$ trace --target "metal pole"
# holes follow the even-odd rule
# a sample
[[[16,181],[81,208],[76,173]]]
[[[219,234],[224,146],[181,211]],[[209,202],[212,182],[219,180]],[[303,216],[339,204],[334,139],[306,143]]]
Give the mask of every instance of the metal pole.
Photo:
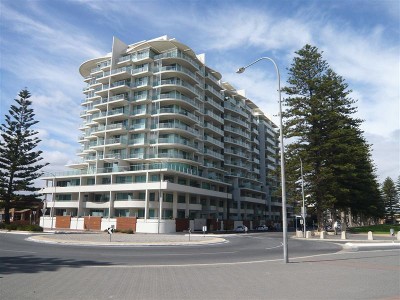
[[[302,193],[302,198],[303,210],[302,214],[303,222],[303,236],[305,239],[306,235],[306,217],[305,204],[304,187],[303,169],[303,166],[301,156],[300,159],[300,165],[301,175]]]
[[[285,170],[284,153],[283,130],[282,104],[281,95],[280,78],[280,74],[279,69],[277,65],[274,60],[268,57],[263,57],[244,67],[239,68],[236,73],[244,73],[245,69],[262,60],[268,60],[272,62],[275,68],[277,76],[278,89],[279,103],[280,131],[280,148],[281,170],[281,178],[282,200],[282,218],[283,240],[283,259],[285,264],[289,262],[288,256],[287,235],[287,219],[286,196],[286,191]]]
[[[54,193],[52,199],[51,217],[51,230],[53,230],[53,225],[54,211],[55,207],[56,191],[56,176],[52,173],[48,173],[51,174],[53,177],[53,181]]]

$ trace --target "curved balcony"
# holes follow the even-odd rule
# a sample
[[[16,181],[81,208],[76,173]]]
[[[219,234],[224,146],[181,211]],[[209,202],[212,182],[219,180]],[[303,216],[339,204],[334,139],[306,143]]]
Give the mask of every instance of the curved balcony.
[[[197,150],[197,148],[194,143],[185,139],[176,136],[172,137],[155,139],[151,139],[150,142],[151,145],[167,145],[174,146],[174,148],[181,148],[186,149]]]
[[[175,122],[171,123],[161,123],[157,125],[152,127],[152,129],[158,129],[161,131],[159,132],[166,131],[177,131],[183,134],[190,134],[192,137],[196,138],[200,135],[199,134],[198,130],[192,127],[182,124],[178,122]]]
[[[221,129],[217,127],[210,123],[205,122],[204,125],[203,123],[205,129],[211,130],[213,132],[218,134],[222,136],[224,136],[224,131]]]
[[[246,138],[246,139],[250,139],[250,134],[241,129],[236,128],[231,126],[226,126],[224,127],[225,131],[227,131],[234,134],[239,135]]]
[[[140,68],[131,69],[131,72],[130,72],[133,77],[148,75],[152,74],[151,73],[149,69],[148,65],[145,66]]]
[[[168,78],[172,77],[176,77],[184,79],[190,82],[194,85],[199,84],[199,83],[196,77],[196,74],[188,69],[179,65],[174,65],[176,66],[166,66],[154,69],[153,72],[156,73],[160,73],[164,78],[164,76]]]
[[[106,108],[108,103],[111,104],[122,106],[124,106],[128,104],[128,96],[125,94],[119,94],[109,98],[105,97],[102,98],[93,102],[93,108],[101,109],[105,109]]]
[[[200,68],[199,64],[193,59],[189,56],[183,53],[179,50],[176,50],[176,49],[169,52],[166,52],[159,55],[154,56],[154,60],[158,60],[161,59],[167,62],[165,63],[167,64],[171,64],[179,60],[179,64],[187,68],[192,69],[197,72]]]
[[[220,111],[223,112],[224,112],[224,107],[219,103],[218,103],[211,98],[206,96],[205,99],[204,105],[205,103],[205,105],[209,105],[214,108],[215,108]]]
[[[175,118],[177,118],[181,117],[182,121],[183,120],[189,121],[189,123],[194,123],[192,122],[198,123],[199,121],[199,117],[187,111],[182,109],[170,108],[161,108],[161,109],[155,112],[151,112],[153,116],[159,114],[160,116],[165,115],[174,115]]]
[[[163,93],[154,97],[153,96],[153,100],[162,100],[167,102],[168,101],[175,103],[181,103],[188,104],[188,106],[192,109],[199,109],[199,104],[193,99],[186,96],[175,90],[174,90],[167,93]]]
[[[143,91],[147,89],[150,89],[151,87],[150,81],[148,77],[144,77],[143,79],[139,80],[137,79],[133,82],[130,85],[131,88],[135,90],[133,91]]]
[[[192,85],[184,81],[179,78],[170,78],[172,79],[167,79],[159,81],[154,82],[153,87],[156,88],[162,88],[162,92],[165,91],[169,91],[176,90],[182,93],[188,93],[193,97],[198,97],[199,95],[195,87]]]
[[[112,81],[113,80],[120,80],[129,79],[131,74],[132,67],[130,66],[128,67],[123,67],[111,70]]]
[[[225,137],[224,140],[225,143],[229,143],[235,145],[237,145],[249,150],[250,149],[250,145],[248,143],[241,141],[237,139],[234,139],[230,137]]]
[[[230,111],[235,112],[239,114],[245,118],[245,119],[249,119],[249,115],[243,106],[236,106],[230,102],[226,101],[224,106],[227,111]]]
[[[204,136],[204,140],[207,144],[208,143],[215,145],[219,147],[224,148],[224,143],[219,140],[216,139],[210,136]]]
[[[207,156],[211,157],[215,159],[224,160],[224,155],[215,151],[214,151],[210,149],[204,149],[204,155]]]

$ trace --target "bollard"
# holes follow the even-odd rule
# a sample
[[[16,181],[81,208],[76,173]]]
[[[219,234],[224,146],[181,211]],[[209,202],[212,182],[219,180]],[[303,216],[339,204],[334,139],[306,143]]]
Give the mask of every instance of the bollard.
[[[326,235],[326,231],[321,231],[320,234],[320,239],[325,239]]]
[[[347,238],[347,232],[346,231],[342,231],[341,234],[341,238],[342,240],[346,240]]]
[[[400,231],[398,231],[397,234],[397,240],[399,240],[400,242]]]
[[[374,240],[372,231],[368,231],[368,240]]]
[[[307,239],[311,238],[312,234],[311,235],[311,231],[306,231],[306,237]]]

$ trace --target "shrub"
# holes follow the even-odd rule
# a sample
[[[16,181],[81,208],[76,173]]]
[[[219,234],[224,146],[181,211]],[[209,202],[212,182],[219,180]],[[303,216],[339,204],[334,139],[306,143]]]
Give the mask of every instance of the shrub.
[[[9,224],[1,223],[0,225],[0,229],[23,231],[24,231],[43,232],[43,228],[38,225],[26,225],[13,223]]]

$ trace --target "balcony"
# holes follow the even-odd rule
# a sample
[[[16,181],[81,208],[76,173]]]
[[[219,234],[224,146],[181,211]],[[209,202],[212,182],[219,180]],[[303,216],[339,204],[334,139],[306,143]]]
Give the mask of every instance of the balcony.
[[[195,108],[198,109],[199,107],[198,103],[194,100],[188,97],[183,95],[177,91],[175,90],[168,93],[164,93],[154,97],[153,96],[153,100],[169,100],[167,99],[174,100],[181,100]]]

